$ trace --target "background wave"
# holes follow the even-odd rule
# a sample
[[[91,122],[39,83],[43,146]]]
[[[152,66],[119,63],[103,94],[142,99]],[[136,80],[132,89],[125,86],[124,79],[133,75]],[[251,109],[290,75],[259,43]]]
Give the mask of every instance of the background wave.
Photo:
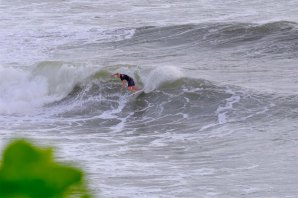
[[[298,39],[297,35],[298,31],[298,23],[287,21],[277,21],[263,24],[245,23],[214,23],[192,24],[178,25],[161,27],[151,26],[137,28],[133,37],[129,39],[120,42],[120,45],[129,46],[150,46],[155,48],[176,48],[176,50],[182,50],[195,52],[196,50],[203,51],[207,48],[216,49],[236,48],[240,46],[242,55],[259,57],[262,56],[286,54],[288,56],[293,56],[297,54]]]

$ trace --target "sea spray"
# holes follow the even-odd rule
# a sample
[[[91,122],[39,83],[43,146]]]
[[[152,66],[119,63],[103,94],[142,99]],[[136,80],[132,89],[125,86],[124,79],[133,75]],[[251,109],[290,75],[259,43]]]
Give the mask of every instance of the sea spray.
[[[141,79],[144,85],[144,91],[147,92],[147,93],[152,91],[159,87],[162,83],[176,80],[183,77],[183,73],[182,72],[179,68],[171,66],[165,66],[163,67],[158,67],[150,71],[148,74],[141,76]]]

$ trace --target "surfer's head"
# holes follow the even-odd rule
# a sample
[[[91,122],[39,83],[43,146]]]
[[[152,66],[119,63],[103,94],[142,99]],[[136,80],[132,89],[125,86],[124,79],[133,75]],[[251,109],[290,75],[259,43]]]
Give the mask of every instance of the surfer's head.
[[[118,73],[116,73],[112,75],[113,77],[120,78],[120,74]]]

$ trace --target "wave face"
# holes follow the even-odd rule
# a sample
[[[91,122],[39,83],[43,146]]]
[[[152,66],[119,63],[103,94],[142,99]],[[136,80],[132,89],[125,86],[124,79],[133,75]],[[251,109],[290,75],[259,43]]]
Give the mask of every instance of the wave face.
[[[26,115],[44,117],[55,123],[61,118],[66,119],[70,123],[74,123],[91,128],[99,126],[109,131],[138,130],[144,131],[172,128],[176,131],[185,130],[186,125],[192,125],[196,130],[201,131],[226,123],[230,120],[244,120],[264,109],[269,105],[259,101],[256,96],[247,96],[235,88],[217,85],[206,80],[187,77],[181,70],[175,67],[159,67],[143,70],[139,68],[130,74],[136,79],[136,83],[144,89],[145,93],[134,101],[128,100],[128,91],[120,92],[120,80],[111,78],[111,71],[121,71],[122,67],[118,66],[92,70],[81,67],[76,67],[60,62],[45,62],[37,65],[32,71],[16,70],[3,70],[9,78],[3,80],[0,111],[2,115],[10,115],[21,116]],[[241,112],[241,108],[249,108],[252,102],[257,102],[249,112],[245,111]],[[235,118],[234,111],[238,112]]]
[[[92,128],[95,120],[99,120],[102,127],[113,127],[134,124],[138,122],[149,126],[170,125],[175,122],[178,128],[199,119],[201,121],[195,125],[199,129],[227,122],[227,111],[232,110],[233,104],[239,102],[239,94],[226,87],[222,87],[205,80],[186,77],[182,71],[175,67],[170,67],[156,68],[143,70],[137,69],[129,75],[135,78],[138,85],[144,88],[145,94],[141,95],[136,101],[131,101],[127,100],[129,93],[126,91],[119,93],[121,81],[111,78],[111,71],[121,71],[121,66],[117,66],[113,68],[93,69],[87,69],[84,67],[75,67],[62,62],[44,62],[37,65],[33,70],[29,71],[17,69],[4,69],[0,71],[7,76],[2,78],[1,91],[1,100],[0,111],[2,115],[20,115],[43,116],[57,118],[61,117],[72,120],[72,118],[81,119],[86,118],[84,124],[90,124]]]
[[[222,88],[217,87],[208,82],[200,80],[193,80],[185,78],[162,82],[154,89],[142,95],[135,101],[130,101],[127,99],[128,93],[119,94],[120,85],[119,82],[107,82],[100,80],[93,80],[84,85],[77,85],[67,97],[57,102],[49,105],[52,110],[56,108],[60,110],[58,116],[67,117],[85,116],[103,120],[102,126],[111,127],[115,127],[115,123],[120,126],[121,124],[136,125],[138,122],[145,126],[150,126],[151,130],[156,126],[174,123],[178,126],[184,122],[189,122],[197,119],[201,117],[206,117],[206,122],[211,118],[208,122],[213,122],[214,113],[218,107],[223,101],[231,96]],[[109,120],[107,125],[104,123]],[[213,101],[210,101],[211,96]],[[140,128],[135,126],[133,127]]]

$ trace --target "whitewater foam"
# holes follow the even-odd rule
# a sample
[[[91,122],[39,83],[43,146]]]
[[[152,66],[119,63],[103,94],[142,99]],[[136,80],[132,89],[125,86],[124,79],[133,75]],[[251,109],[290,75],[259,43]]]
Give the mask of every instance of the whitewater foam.
[[[33,109],[41,106],[46,103],[55,99],[55,96],[48,96],[48,83],[46,79],[42,77],[38,76],[32,76],[30,71],[12,68],[0,68],[0,114],[27,113],[32,113]]]
[[[225,124],[228,122],[228,113],[233,110],[233,106],[235,103],[239,103],[241,99],[242,98],[238,95],[231,89],[227,87],[226,89],[226,93],[232,95],[223,101],[225,102],[225,103],[218,106],[215,112],[215,113],[217,117],[217,122],[215,123],[208,124],[202,127],[201,127],[200,131],[203,131],[212,127]]]
[[[34,28],[28,29],[23,29],[23,31],[19,31],[18,29],[11,29],[10,31],[0,30],[0,43],[2,47],[0,49],[1,54],[0,59],[0,63],[10,64],[16,62],[26,64],[28,65],[33,64],[38,61],[49,59],[55,53],[61,53],[60,49],[70,49],[89,44],[96,44],[108,42],[114,42],[129,39],[135,34],[135,28],[117,28],[103,29],[96,26],[79,27],[77,26],[60,26],[58,29],[56,25],[55,27],[41,27],[38,29]]]
[[[226,101],[225,105],[221,105],[217,108],[216,112],[218,119],[218,124],[223,124],[227,123],[227,115],[228,111],[233,109],[233,106],[234,104],[239,102],[241,98],[240,97],[239,95],[236,95],[236,93],[230,89],[228,89],[227,92],[229,94],[231,94],[231,98],[230,96]]]
[[[50,65],[42,67],[37,66],[33,69],[29,69],[8,67],[1,67],[0,70],[0,114],[26,114],[39,113],[38,109],[44,105],[61,99],[68,95],[77,83],[83,83],[84,79],[90,76],[94,69],[89,69],[85,67],[77,67],[67,64],[59,66]]]
[[[148,93],[158,88],[162,83],[167,82],[173,81],[183,77],[184,75],[180,69],[176,67],[172,66],[165,66],[161,67],[157,67],[147,73],[149,74],[142,74],[141,79],[141,80],[144,85],[144,90],[147,94]]]

